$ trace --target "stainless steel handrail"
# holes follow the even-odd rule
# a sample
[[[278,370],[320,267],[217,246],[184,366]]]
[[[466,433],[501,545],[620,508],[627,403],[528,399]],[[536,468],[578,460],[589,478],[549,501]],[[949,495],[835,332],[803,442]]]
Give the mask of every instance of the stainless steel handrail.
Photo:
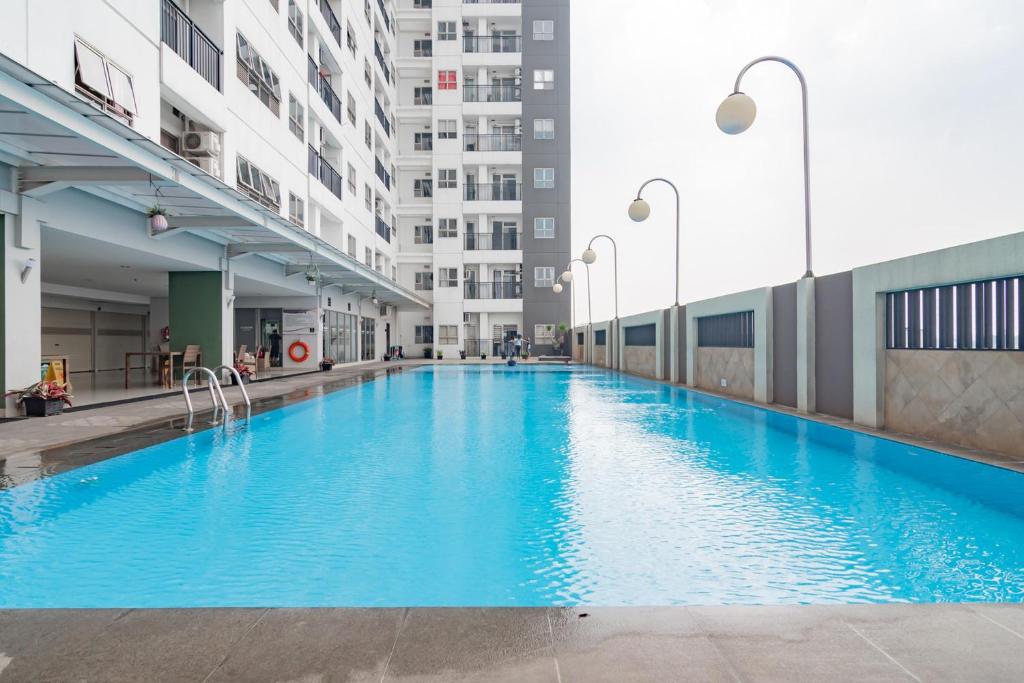
[[[183,376],[182,381],[183,397],[184,395],[188,416],[184,430],[188,432],[192,432],[192,425],[194,414],[194,410],[188,389],[188,382],[193,373],[198,372],[206,375],[209,382],[208,386],[214,408],[214,421],[216,421],[217,415],[221,406],[223,406],[226,416],[228,409],[228,405],[221,389],[220,384],[215,374],[210,369],[203,367],[190,368]]]
[[[251,402],[240,374],[236,368],[230,365],[225,364],[214,369],[213,372],[215,374],[223,370],[227,370],[231,373],[241,392],[246,407],[247,415],[247,420],[251,414]],[[227,410],[227,406],[225,403],[225,410]]]

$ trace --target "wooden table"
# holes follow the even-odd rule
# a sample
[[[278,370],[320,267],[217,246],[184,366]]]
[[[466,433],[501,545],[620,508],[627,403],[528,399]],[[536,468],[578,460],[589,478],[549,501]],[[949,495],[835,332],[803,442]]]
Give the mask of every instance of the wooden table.
[[[129,374],[131,367],[130,362],[131,356],[150,357],[157,357],[158,367],[161,363],[161,359],[167,358],[170,368],[169,378],[171,384],[163,383],[164,388],[169,389],[173,388],[173,372],[174,358],[179,357],[183,357],[184,352],[178,351],[137,351],[135,352],[125,352],[124,384],[125,389],[129,389]]]

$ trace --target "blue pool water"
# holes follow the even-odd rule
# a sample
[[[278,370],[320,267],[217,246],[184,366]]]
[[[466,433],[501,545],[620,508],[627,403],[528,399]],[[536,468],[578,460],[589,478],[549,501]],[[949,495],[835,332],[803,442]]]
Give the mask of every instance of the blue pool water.
[[[0,607],[338,606],[803,603],[982,601],[1024,601],[1024,475],[649,382],[595,370],[450,367],[409,371],[257,416],[248,428],[209,430],[0,493]]]

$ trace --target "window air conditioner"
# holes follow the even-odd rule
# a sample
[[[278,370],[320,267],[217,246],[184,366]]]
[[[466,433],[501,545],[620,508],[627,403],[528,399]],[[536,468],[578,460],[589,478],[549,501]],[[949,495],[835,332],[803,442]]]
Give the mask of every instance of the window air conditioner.
[[[203,157],[193,157],[188,160],[190,161],[209,174],[219,178],[221,177],[221,171],[219,158],[202,156]]]
[[[221,149],[220,139],[217,133],[209,131],[189,131],[184,134],[183,139],[183,147],[186,154],[192,156],[219,156]]]

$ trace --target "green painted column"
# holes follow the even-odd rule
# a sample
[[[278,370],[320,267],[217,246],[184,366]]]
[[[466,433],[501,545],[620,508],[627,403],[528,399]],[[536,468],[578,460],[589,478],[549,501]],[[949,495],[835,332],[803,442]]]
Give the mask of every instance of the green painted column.
[[[169,312],[170,346],[172,351],[185,351],[186,346],[195,344],[200,346],[202,354],[201,362],[203,366],[213,368],[224,363],[230,363],[232,359],[231,351],[233,322],[230,318],[233,309],[226,306],[229,293],[224,286],[224,274],[218,271],[169,272]]]
[[[0,395],[8,390],[6,378],[6,347],[7,343],[5,322],[6,318],[6,272],[0,272]],[[0,268],[7,269],[6,249],[5,216],[0,213]],[[0,399],[0,412],[4,409],[3,403]]]

